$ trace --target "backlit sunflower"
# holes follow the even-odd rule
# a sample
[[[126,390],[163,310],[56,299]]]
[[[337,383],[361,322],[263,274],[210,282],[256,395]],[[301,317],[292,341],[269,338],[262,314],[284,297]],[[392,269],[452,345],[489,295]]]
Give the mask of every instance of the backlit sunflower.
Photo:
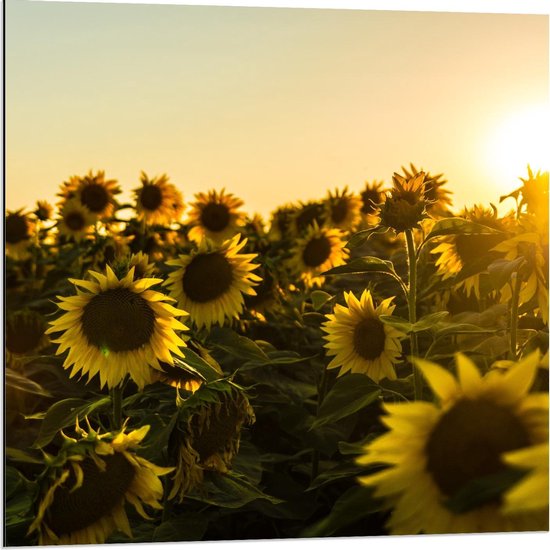
[[[53,212],[53,208],[47,201],[39,200],[36,203],[36,207],[33,213],[39,221],[47,221],[51,219]]]
[[[296,239],[289,261],[289,269],[302,279],[307,286],[321,286],[326,278],[321,274],[334,267],[344,264],[349,255],[342,237],[342,232],[337,229],[319,228],[315,220],[312,225],[308,228],[303,236]]]
[[[503,514],[502,493],[518,481],[517,472],[510,471],[503,459],[503,454],[521,449],[529,449],[548,440],[548,393],[528,393],[534,381],[539,355],[537,351],[503,373],[493,370],[482,377],[470,359],[458,353],[456,357],[458,380],[442,367],[425,360],[414,360],[433,390],[438,403],[418,402],[383,404],[388,415],[382,418],[389,430],[365,447],[366,454],[357,461],[363,465],[387,464],[385,469],[360,478],[361,483],[375,487],[374,495],[384,499],[388,507],[393,509],[386,526],[392,534],[430,534],[541,530],[548,530],[548,513],[518,507],[513,514]]]
[[[215,324],[223,325],[226,319],[237,318],[243,310],[243,294],[254,295],[256,291],[252,288],[262,279],[251,272],[259,266],[253,262],[257,255],[238,253],[246,244],[246,238],[239,243],[240,233],[219,246],[208,239],[203,240],[197,249],[186,255],[180,255],[178,259],[167,261],[168,265],[179,268],[170,274],[164,284],[168,286],[171,294],[178,302],[179,307],[188,312],[192,321],[200,328],[204,326],[208,329]]]
[[[152,382],[150,368],[161,370],[159,360],[173,365],[172,354],[183,356],[179,346],[185,346],[184,342],[174,331],[187,328],[175,318],[186,313],[166,303],[170,298],[149,288],[162,282],[162,278],[134,278],[135,267],[131,268],[125,276],[119,280],[108,264],[104,275],[93,271],[88,272],[96,281],[69,279],[77,288],[77,296],[59,297],[58,307],[66,312],[53,321],[47,333],[64,332],[53,342],[59,344],[57,355],[69,350],[63,366],[71,371],[70,376],[87,374],[89,379],[99,373],[101,386],[116,387],[128,373],[140,388]]]
[[[172,487],[168,499],[176,498],[180,502],[194,488],[202,482],[205,469],[225,473],[230,469],[233,458],[238,453],[242,427],[254,423],[255,419],[254,412],[245,394],[240,389],[225,381],[221,381],[215,384],[219,388],[215,391],[210,387],[204,386],[185,402],[180,413],[180,421],[171,435],[168,451],[173,458],[176,466]]]
[[[104,171],[99,171],[94,175],[91,169],[88,174],[82,177],[76,176],[71,177],[68,182],[64,182],[59,194],[65,201],[74,198],[83,206],[87,208],[94,218],[94,221],[108,218],[112,216],[116,204],[115,195],[121,192],[116,180],[106,180]]]
[[[184,207],[181,194],[174,184],[170,183],[167,175],[165,174],[150,180],[143,171],[140,178],[142,186],[133,191],[136,202],[137,219],[142,220],[148,225],[169,225],[180,220]]]
[[[506,238],[506,233],[510,228],[513,220],[508,216],[499,219],[496,209],[488,209],[479,205],[475,205],[472,209],[463,209],[458,216],[476,223],[499,231],[499,233],[487,234],[464,234],[450,235],[438,238],[439,244],[430,253],[439,255],[436,261],[437,273],[445,280],[458,275],[463,269],[477,265],[481,260],[487,265],[502,255],[495,252],[495,246]],[[476,273],[462,280],[456,285],[456,289],[464,287],[467,298],[473,292],[478,300],[480,299],[480,274]],[[483,271],[485,266],[478,270]]]
[[[335,190],[334,194],[329,191],[328,197],[325,201],[326,209],[326,215],[327,223],[331,226],[346,231],[353,231],[356,227],[361,217],[361,213],[362,202],[361,198],[349,193],[346,186],[342,191]]]
[[[370,291],[364,290],[359,301],[352,292],[343,292],[347,307],[339,304],[335,304],[334,313],[326,316],[328,320],[321,327],[323,331],[327,333],[324,337],[327,356],[334,356],[327,368],[340,368],[339,376],[349,371],[353,373],[364,373],[376,382],[384,378],[392,379],[396,378],[394,366],[401,354],[402,349],[400,339],[406,336],[389,325],[384,323],[380,319],[380,315],[391,315],[396,306],[391,303],[393,298],[384,299],[375,309]]]
[[[32,310],[21,310],[10,313],[9,311],[6,318],[5,337],[5,345],[8,364],[15,361],[19,358],[26,355],[32,355],[44,349],[49,343],[49,339],[45,332],[47,328],[47,324],[45,318],[39,313]]]
[[[162,510],[163,485],[159,477],[172,472],[173,468],[160,467],[137,455],[135,450],[148,432],[150,426],[144,426],[127,434],[123,430],[117,434],[109,432],[101,435],[90,429],[89,434],[77,427],[79,439],[65,437],[65,444],[57,457],[51,459],[44,480],[36,517],[29,529],[28,535],[37,532],[39,545],[50,545],[103,544],[115,531],[120,531],[130,538],[132,534],[126,511],[126,503],[130,503],[144,520],[153,519],[144,511],[143,504],[157,510]]]
[[[57,226],[60,236],[79,242],[83,240],[90,232],[94,223],[94,217],[89,210],[76,199],[69,199],[62,204],[60,211]]]
[[[195,195],[196,202],[192,204],[188,217],[188,222],[191,227],[188,235],[189,239],[199,244],[205,236],[216,243],[220,243],[233,237],[244,223],[245,213],[238,209],[244,204],[242,200],[229,193],[225,193],[225,188],[218,193],[215,189],[205,193],[200,192]]]
[[[268,235],[270,241],[279,241],[289,237],[290,226],[292,221],[292,216],[296,209],[292,204],[285,204],[272,212],[270,219],[270,227]]]
[[[8,211],[6,215],[4,229],[6,248],[6,254],[16,260],[28,258],[29,254],[28,249],[32,242],[35,224],[28,215],[23,212],[23,208],[13,212]]]
[[[378,220],[376,213],[378,209],[378,205],[384,201],[385,197],[385,191],[383,190],[384,184],[382,181],[373,180],[371,183],[366,182],[363,190],[360,195],[362,201],[361,212],[367,222],[367,225],[371,226],[378,224]]]
[[[500,202],[510,197],[515,198],[518,206],[518,211],[522,211],[525,206],[527,213],[534,215],[544,223],[548,224],[548,217],[549,171],[541,173],[540,169],[535,175],[528,164],[528,178],[519,178],[523,183],[522,187],[515,190],[509,194],[500,198]]]
[[[288,229],[289,229],[289,236],[294,237],[299,237],[304,235],[314,223],[319,227],[323,227],[327,218],[327,214],[325,204],[321,201],[309,201],[305,203],[300,202],[298,207],[292,213]]]

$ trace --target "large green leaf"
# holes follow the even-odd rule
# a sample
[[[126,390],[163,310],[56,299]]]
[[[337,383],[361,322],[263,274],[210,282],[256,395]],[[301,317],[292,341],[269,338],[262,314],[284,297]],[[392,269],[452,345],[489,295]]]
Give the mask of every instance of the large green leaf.
[[[188,368],[190,371],[195,373],[208,382],[216,380],[220,378],[221,374],[208,363],[192,350],[187,347],[180,350],[184,353],[184,358],[183,360],[176,358],[174,361],[175,366],[183,364],[183,368]]]
[[[356,233],[351,237],[346,246],[349,248],[356,248],[361,246],[367,242],[370,238],[372,236],[376,234],[386,233],[388,230],[388,228],[381,226],[377,226],[375,227],[360,231]]]
[[[323,275],[344,275],[348,274],[377,273],[383,273],[391,276],[395,278],[400,278],[395,271],[392,261],[385,260],[372,256],[365,256],[365,257],[353,259],[344,265],[335,267],[323,273]]]
[[[380,387],[363,374],[348,374],[338,379],[335,384],[328,393],[320,406],[317,418],[312,425],[312,430],[326,424],[335,422],[352,414],[358,411],[377,400],[381,394]]]
[[[232,330],[225,327],[215,327],[211,330],[209,340],[212,345],[225,351],[229,354],[240,359],[252,360],[269,362],[269,358],[261,348],[252,340],[244,336],[239,335]]]
[[[160,524],[155,530],[153,534],[153,542],[197,541],[201,540],[208,527],[209,519],[206,514],[191,513],[187,512],[183,514],[172,518]]]
[[[502,233],[501,231],[469,220],[457,217],[450,218],[445,218],[440,220],[435,223],[431,230],[425,238],[424,242],[439,236],[463,234],[491,234]]]
[[[319,310],[327,303],[334,298],[332,295],[326,292],[319,290],[315,290],[311,292],[311,299],[313,307],[317,312]]]
[[[51,397],[51,394],[39,384],[28,378],[16,371],[8,367],[5,370],[5,383],[7,388],[15,389],[23,392],[46,397]]]

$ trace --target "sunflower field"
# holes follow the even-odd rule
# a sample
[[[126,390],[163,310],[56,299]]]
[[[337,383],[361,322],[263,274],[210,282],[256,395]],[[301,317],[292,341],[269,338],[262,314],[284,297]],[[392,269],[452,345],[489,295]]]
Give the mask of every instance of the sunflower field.
[[[268,221],[246,212],[243,201],[224,189],[198,193],[188,202],[167,175],[141,177],[127,203],[120,200],[121,186],[101,171],[71,177],[60,185],[56,207],[40,200],[33,208],[5,212],[5,546],[65,544],[264,539],[548,530],[548,173],[528,171],[517,190],[489,205],[475,204],[456,212],[444,174],[433,175],[410,164],[385,182],[367,181],[359,194],[340,187],[312,201],[279,205]]]

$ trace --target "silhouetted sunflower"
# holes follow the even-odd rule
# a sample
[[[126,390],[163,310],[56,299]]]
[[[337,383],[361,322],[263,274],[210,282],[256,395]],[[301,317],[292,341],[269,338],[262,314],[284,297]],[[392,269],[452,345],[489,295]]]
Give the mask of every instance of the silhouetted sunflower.
[[[274,210],[271,214],[269,226],[270,226],[268,236],[270,241],[280,241],[285,239],[290,236],[290,227],[293,214],[296,210],[294,206],[290,204],[286,204]]]
[[[33,234],[35,229],[35,225],[28,215],[23,212],[24,209],[20,209],[14,212],[8,211],[6,215],[4,229],[6,248],[6,254],[16,260],[24,259],[29,256],[28,250],[33,238]]]
[[[46,201],[40,200],[36,202],[36,207],[33,213],[34,213],[37,219],[41,221],[49,221],[52,217],[53,211],[53,207]]]
[[[175,318],[187,314],[166,303],[173,299],[149,288],[162,282],[162,278],[134,278],[135,267],[131,268],[125,276],[119,280],[109,265],[106,265],[106,275],[92,271],[87,272],[97,281],[69,279],[77,288],[77,296],[60,297],[57,306],[66,312],[51,323],[47,333],[63,332],[54,342],[59,344],[56,354],[69,350],[63,365],[65,369],[71,369],[70,377],[79,372],[88,375],[88,380],[99,373],[101,386],[116,387],[128,373],[140,388],[152,382],[150,368],[161,370],[159,360],[173,364],[172,354],[183,356],[179,346],[185,346],[184,341],[176,334],[175,330],[186,330],[185,326]]]
[[[315,222],[320,229],[325,223],[327,215],[325,204],[321,201],[309,201],[305,203],[300,202],[298,207],[294,211],[291,216],[289,227],[289,236],[296,238],[305,234]]]
[[[353,231],[359,222],[361,217],[361,209],[362,203],[361,198],[349,193],[347,186],[341,191],[335,190],[334,194],[329,191],[328,197],[325,201],[326,209],[326,216],[327,224],[333,227],[346,231]]]
[[[49,343],[49,339],[45,332],[47,328],[47,324],[45,318],[39,313],[32,310],[25,309],[13,312],[8,312],[6,318],[5,344],[8,364],[22,356],[35,354],[45,348]]]
[[[223,325],[226,319],[237,318],[243,310],[243,294],[255,295],[254,285],[262,279],[251,272],[259,266],[253,262],[257,255],[238,253],[246,244],[246,238],[239,243],[240,234],[218,246],[208,239],[204,239],[197,249],[186,255],[180,255],[178,259],[167,261],[167,265],[180,268],[170,273],[164,284],[168,286],[171,295],[178,301],[178,305],[189,313],[191,319],[199,329],[204,326],[208,329],[214,324]]]
[[[222,189],[219,193],[214,189],[205,194],[201,192],[195,195],[196,202],[191,204],[191,210],[188,215],[188,222],[191,227],[188,235],[189,239],[199,244],[205,236],[216,243],[220,243],[234,236],[244,224],[245,214],[238,209],[243,205],[243,201]]]

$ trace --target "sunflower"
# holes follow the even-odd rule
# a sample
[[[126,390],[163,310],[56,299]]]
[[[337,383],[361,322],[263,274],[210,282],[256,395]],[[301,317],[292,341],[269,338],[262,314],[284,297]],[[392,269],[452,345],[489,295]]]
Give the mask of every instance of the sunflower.
[[[440,244],[431,250],[431,254],[440,254],[435,264],[437,268],[437,272],[444,280],[458,275],[461,271],[477,264],[482,261],[488,264],[499,256],[495,251],[494,247],[506,238],[506,233],[510,228],[513,220],[508,215],[500,219],[495,208],[491,210],[475,204],[472,209],[465,208],[458,216],[476,223],[499,231],[499,233],[487,234],[465,234],[451,235],[438,238]],[[480,274],[476,273],[462,280],[456,285],[457,289],[463,287],[468,298],[473,291],[478,301],[480,298]]]
[[[293,214],[296,210],[294,206],[290,204],[285,204],[272,212],[270,218],[270,227],[268,235],[270,241],[278,241],[283,240],[288,237]]]
[[[237,318],[243,310],[243,294],[255,295],[254,285],[262,279],[251,272],[259,266],[251,262],[258,256],[254,254],[242,254],[238,252],[246,245],[247,240],[243,239],[239,244],[240,233],[219,246],[208,239],[203,239],[197,249],[186,255],[180,255],[178,259],[167,261],[167,265],[180,268],[170,274],[164,284],[168,286],[171,294],[178,302],[179,307],[190,313],[190,318],[199,329],[204,326],[208,329],[214,324],[224,325],[225,319]]]
[[[96,175],[90,170],[88,174],[82,177],[76,176],[71,177],[68,182],[64,182],[61,191],[58,195],[63,199],[61,206],[67,200],[74,198],[83,206],[87,208],[94,218],[94,222],[99,219],[105,219],[112,216],[116,204],[115,195],[121,192],[116,180],[106,180],[104,171],[98,171]]]
[[[221,381],[216,384],[223,386],[215,391],[207,386],[202,388],[193,395],[194,401],[190,403],[191,399],[185,402],[181,413],[179,425],[172,432],[169,444],[169,454],[175,458],[176,468],[172,486],[168,499],[177,498],[180,503],[191,490],[202,482],[205,469],[225,473],[229,470],[234,456],[238,453],[242,427],[251,424],[255,421],[254,412],[245,394],[239,389],[226,381]]]
[[[14,212],[8,211],[6,215],[4,228],[5,234],[6,254],[16,260],[21,260],[26,259],[29,255],[29,248],[32,242],[35,225],[28,215],[23,212],[23,208]]]
[[[292,213],[288,229],[289,229],[289,236],[296,238],[304,235],[314,223],[319,227],[323,227],[326,221],[327,215],[325,204],[321,201],[309,201],[305,203],[300,202],[298,207]]]
[[[192,209],[188,216],[188,222],[191,226],[188,236],[191,240],[199,244],[205,236],[216,243],[220,243],[234,236],[244,223],[245,215],[239,208],[243,205],[243,201],[222,189],[219,193],[215,190],[211,190],[207,194],[200,192],[195,195],[196,202],[191,205]]]
[[[105,275],[94,271],[87,272],[97,281],[69,279],[77,287],[77,296],[59,297],[58,307],[66,312],[51,323],[47,333],[64,332],[53,342],[59,344],[56,355],[70,349],[63,365],[66,369],[72,368],[70,377],[77,373],[88,374],[88,380],[99,373],[101,386],[116,387],[128,373],[140,388],[151,382],[150,368],[161,370],[159,360],[173,365],[172,353],[182,356],[179,346],[186,345],[174,330],[186,330],[185,326],[175,318],[186,313],[166,303],[170,298],[149,288],[162,282],[162,279],[150,278],[134,279],[135,267],[131,268],[125,276],[119,280],[108,264]]]
[[[144,510],[143,504],[158,510],[162,509],[163,486],[159,477],[172,472],[173,468],[160,467],[137,455],[134,450],[146,435],[150,428],[146,425],[127,434],[123,430],[117,434],[110,432],[101,435],[91,429],[89,433],[77,427],[78,440],[65,436],[65,445],[55,459],[51,458],[35,519],[29,528],[28,536],[37,530],[39,545],[58,544],[66,545],[83,544],[103,544],[113,532],[120,531],[131,538],[132,534],[126,511],[126,502],[130,503],[144,520],[151,519]]]
[[[356,227],[360,219],[362,203],[361,198],[349,193],[346,186],[342,191],[336,190],[333,195],[329,190],[328,199],[325,199],[327,223],[331,226],[346,231],[353,231]]]
[[[458,380],[439,365],[417,358],[415,362],[433,390],[438,403],[420,402],[384,404],[387,416],[382,420],[389,430],[365,447],[366,454],[357,461],[362,465],[387,464],[386,468],[360,478],[360,483],[375,487],[374,496],[383,498],[393,510],[387,524],[390,534],[499,532],[548,529],[548,514],[519,507],[514,514],[504,515],[501,498],[503,488],[518,482],[517,472],[510,472],[503,459],[504,453],[528,448],[548,440],[548,393],[527,393],[534,381],[540,354],[536,351],[505,372],[490,371],[483,378],[472,361],[462,354],[456,354]]]
[[[373,183],[365,182],[364,190],[360,194],[362,202],[361,212],[366,218],[372,222],[376,217],[375,215],[378,207],[383,201],[385,199],[384,182],[375,180],[371,182]],[[376,225],[372,223],[368,225]]]
[[[57,226],[60,236],[70,238],[76,242],[80,242],[89,234],[94,222],[94,217],[88,209],[84,206],[75,198],[65,201],[61,207]]]
[[[380,319],[380,315],[391,315],[396,306],[392,304],[393,298],[384,299],[375,309],[370,290],[364,290],[359,301],[352,292],[344,292],[344,296],[347,307],[339,304],[335,306],[334,313],[326,316],[328,320],[321,327],[323,331],[327,333],[324,338],[327,342],[323,345],[327,350],[327,355],[334,356],[327,368],[341,368],[338,377],[347,372],[367,374],[375,383],[384,378],[392,379],[396,378],[394,367],[401,353],[401,340],[405,335],[389,325],[384,323]]]
[[[46,201],[42,201],[40,200],[36,202],[36,208],[33,212],[36,217],[39,221],[47,221],[51,219],[53,212],[53,207]]]
[[[27,309],[13,312],[7,314],[5,332],[5,344],[7,359],[10,363],[10,359],[15,361],[22,356],[35,354],[49,345],[49,338],[45,333],[47,326],[46,320],[40,313]]]
[[[326,278],[321,274],[334,267],[344,264],[348,256],[348,252],[344,245],[341,231],[337,229],[319,228],[315,220],[302,237],[297,238],[289,260],[289,269],[302,279],[307,286],[321,286]]]
[[[167,175],[165,174],[150,180],[142,170],[140,179],[142,186],[133,191],[136,202],[137,220],[143,220],[146,225],[169,225],[180,220],[184,207],[181,193],[177,189],[174,184],[170,183]]]
[[[113,266],[115,263],[129,254],[129,247],[124,237],[111,232],[112,233],[104,237],[98,237],[96,244],[92,249],[90,261],[87,265],[90,269],[97,270],[104,270],[107,264]]]

